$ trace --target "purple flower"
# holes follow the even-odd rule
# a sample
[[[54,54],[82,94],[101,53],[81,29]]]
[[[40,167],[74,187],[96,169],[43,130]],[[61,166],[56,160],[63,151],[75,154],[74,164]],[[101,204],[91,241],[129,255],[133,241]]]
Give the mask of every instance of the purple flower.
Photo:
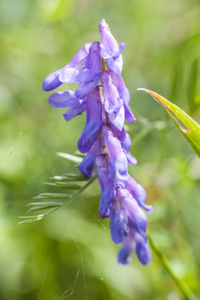
[[[101,36],[101,42],[100,46],[101,50],[100,55],[101,53],[101,57],[105,59],[107,64],[109,68],[110,69],[117,74],[120,75],[122,71],[123,62],[121,54],[125,47],[125,43],[121,43],[119,47],[118,44],[111,32],[109,27],[107,23],[106,23],[104,19],[99,25],[99,29]]]
[[[69,107],[69,109],[64,115],[65,119],[68,121],[75,117],[76,116],[83,113],[86,109],[86,102],[85,100],[81,100],[76,98],[73,91],[66,91],[62,92],[57,92],[52,94],[49,98],[49,102],[53,107],[58,108],[62,108]]]
[[[144,213],[140,207],[137,202],[131,195],[128,190],[124,189],[118,189],[116,195],[115,199],[112,205],[110,218],[111,218],[110,228],[112,240],[116,243],[122,243],[123,245],[119,253],[118,258],[119,263],[125,264],[129,264],[131,260],[131,255],[133,251],[136,251],[138,258],[143,265],[148,264],[151,260],[151,256],[149,248],[147,243],[146,226],[147,221]]]
[[[114,243],[122,245],[118,255],[118,263],[127,264],[131,261],[132,252],[135,252],[140,262],[144,265],[150,262],[151,258],[146,231],[147,225],[147,218],[143,209],[150,213],[153,207],[145,204],[146,194],[144,188],[128,175],[128,163],[133,166],[138,162],[130,153],[131,143],[131,139],[124,126],[124,121],[131,123],[135,121],[135,118],[129,107],[130,99],[130,94],[121,75],[123,63],[121,54],[125,47],[124,42],[119,45],[111,32],[107,23],[103,20],[99,25],[101,40],[101,44],[97,41],[85,45],[72,59],[66,66],[52,73],[46,77],[43,83],[43,90],[50,91],[65,83],[80,83],[75,92],[69,90],[53,93],[49,98],[49,103],[56,108],[69,108],[63,115],[67,121],[86,111],[86,121],[85,126],[78,141],[77,146],[80,152],[86,154],[79,166],[80,172],[90,178],[93,176],[95,167],[101,190],[101,195],[99,207],[99,214],[101,218],[106,218],[110,217],[110,229],[111,237]]]
[[[46,91],[50,91],[58,87],[64,83],[70,83],[77,82],[76,80],[76,76],[78,75],[80,71],[84,69],[85,65],[86,59],[88,55],[91,44],[87,43],[81,50],[79,50],[69,63],[63,68],[56,71],[48,75],[43,82],[43,90]]]
[[[80,84],[75,93],[76,97],[81,98],[85,97],[86,95],[98,85],[100,78],[101,63],[100,50],[99,42],[93,42],[89,50],[89,53],[86,62],[84,70],[83,70],[77,75],[76,80],[81,83]]]

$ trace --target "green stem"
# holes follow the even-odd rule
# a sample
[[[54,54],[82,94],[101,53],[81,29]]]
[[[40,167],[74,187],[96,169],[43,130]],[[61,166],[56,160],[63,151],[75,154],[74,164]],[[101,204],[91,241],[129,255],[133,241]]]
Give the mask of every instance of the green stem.
[[[148,236],[150,244],[150,245],[152,249],[156,255],[160,260],[163,266],[167,271],[169,274],[173,279],[181,291],[188,300],[197,300],[197,298],[192,292],[188,286],[182,281],[178,278],[170,266],[169,262],[167,260],[158,247],[154,242],[149,232],[148,231]]]

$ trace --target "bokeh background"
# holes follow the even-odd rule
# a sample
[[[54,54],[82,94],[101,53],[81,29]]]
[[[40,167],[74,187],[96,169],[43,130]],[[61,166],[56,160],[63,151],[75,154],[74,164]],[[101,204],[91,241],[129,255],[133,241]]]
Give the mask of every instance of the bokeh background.
[[[127,126],[132,142],[131,152],[138,160],[138,165],[130,169],[130,174],[147,189],[147,203],[153,205],[154,213],[148,216],[148,227],[155,241],[169,261],[175,273],[197,294],[200,288],[200,161],[172,123],[163,107],[159,106],[150,96],[136,89],[141,86],[159,93],[175,103],[200,122],[200,77],[198,72],[200,47],[200,4],[198,0],[167,0],[162,1],[154,0],[141,1],[133,0],[116,1],[66,0],[0,0],[0,299],[5,300],[35,299],[39,300],[78,299],[109,299],[113,300],[162,299],[175,300],[184,299],[176,286],[155,255],[150,265],[145,267],[141,266],[134,255],[132,264],[128,266],[118,265],[116,259],[119,246],[112,243],[109,231],[109,222],[98,218],[98,206],[100,195],[99,183],[95,182],[85,192],[68,205],[38,222],[18,226],[18,216],[27,214],[27,205],[37,194],[55,190],[41,184],[54,175],[60,175],[66,172],[78,172],[74,164],[56,156],[56,152],[76,153],[76,144],[85,122],[85,114],[67,123],[62,116],[65,110],[52,108],[48,103],[48,93],[44,93],[41,88],[44,77],[51,72],[64,66],[85,43],[100,39],[98,23],[105,18],[118,42],[125,42],[127,46],[123,53],[124,62],[123,77],[131,95],[131,107],[138,121]],[[75,88],[75,85],[63,88]]]

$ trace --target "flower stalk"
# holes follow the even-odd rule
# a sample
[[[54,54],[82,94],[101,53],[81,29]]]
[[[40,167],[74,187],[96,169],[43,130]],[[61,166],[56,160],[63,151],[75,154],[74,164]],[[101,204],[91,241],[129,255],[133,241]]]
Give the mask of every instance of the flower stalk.
[[[161,250],[159,248],[155,243],[152,238],[150,233],[148,230],[148,236],[150,245],[152,249],[155,254],[159,259],[161,263],[166,270],[173,279],[180,290],[185,297],[189,300],[197,300],[198,298],[194,295],[190,289],[184,282],[179,279],[172,269],[169,263],[166,258],[163,254]]]

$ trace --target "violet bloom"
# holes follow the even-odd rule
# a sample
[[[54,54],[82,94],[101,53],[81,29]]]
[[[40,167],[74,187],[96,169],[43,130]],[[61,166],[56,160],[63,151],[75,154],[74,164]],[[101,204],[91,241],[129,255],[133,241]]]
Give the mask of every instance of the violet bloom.
[[[130,153],[131,143],[131,139],[124,126],[124,121],[131,123],[135,122],[135,118],[129,107],[130,99],[130,94],[121,75],[123,66],[122,53],[125,47],[124,42],[119,45],[111,32],[107,23],[103,20],[99,25],[101,38],[101,42],[96,41],[85,45],[72,59],[66,66],[52,73],[46,77],[43,83],[43,91],[50,91],[55,89],[65,83],[80,83],[75,92],[69,90],[53,93],[49,98],[49,103],[56,108],[69,108],[64,114],[65,121],[68,121],[80,114],[86,111],[86,121],[85,126],[79,138],[77,146],[80,152],[86,154],[79,166],[80,172],[90,178],[94,175],[95,169],[101,189],[101,195],[99,209],[99,215],[103,218],[110,218],[110,227],[111,237],[114,243],[123,245],[118,255],[118,262],[124,264],[130,263],[133,251],[135,252],[140,262],[144,265],[148,264],[151,258],[146,231],[147,225],[147,220],[144,210],[148,212],[152,212],[152,207],[145,204],[146,197],[146,193],[143,187],[128,175],[128,164],[133,166],[138,162]]]

